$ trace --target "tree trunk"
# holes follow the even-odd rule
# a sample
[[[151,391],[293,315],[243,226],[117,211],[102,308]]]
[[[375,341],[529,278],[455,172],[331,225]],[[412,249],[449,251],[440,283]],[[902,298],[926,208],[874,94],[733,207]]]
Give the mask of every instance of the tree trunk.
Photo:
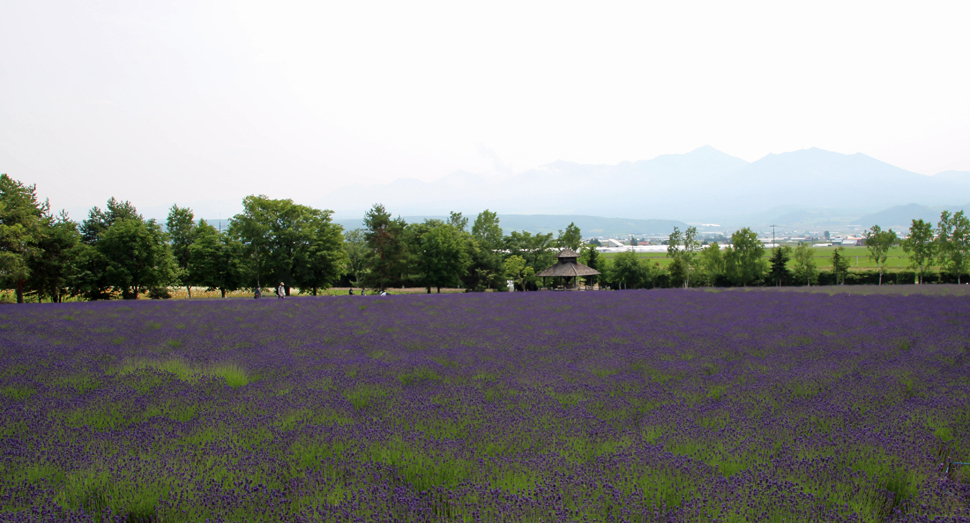
[[[18,279],[16,286],[16,295],[18,304],[24,304],[24,280]]]
[[[439,286],[437,286],[437,293],[441,294],[440,293],[440,291],[441,287]]]
[[[191,292],[191,287],[188,285],[186,285],[187,293],[189,299],[193,298],[192,297]]]
[[[226,291],[223,287],[223,289],[220,289],[221,293],[221,297],[224,298],[226,297]]]
[[[879,284],[881,287],[882,275],[882,270],[880,270],[879,273]]]

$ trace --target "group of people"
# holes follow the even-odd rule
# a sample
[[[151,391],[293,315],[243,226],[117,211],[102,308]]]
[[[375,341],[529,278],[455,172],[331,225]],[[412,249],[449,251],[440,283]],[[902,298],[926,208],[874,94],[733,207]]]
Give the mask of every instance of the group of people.
[[[278,298],[279,299],[283,299],[286,294],[286,290],[283,282],[280,282],[279,286],[276,288],[274,290]],[[261,299],[261,290],[257,287],[254,292],[254,299]]]
[[[286,294],[286,290],[283,282],[280,282],[279,286],[274,290],[278,298],[279,299],[283,299]],[[254,299],[261,299],[261,290],[257,287],[254,292]],[[381,296],[386,296],[387,294],[385,290],[381,290],[379,294]],[[349,291],[349,295],[354,295],[354,290],[352,287]],[[361,296],[365,295],[363,288],[361,291]]]

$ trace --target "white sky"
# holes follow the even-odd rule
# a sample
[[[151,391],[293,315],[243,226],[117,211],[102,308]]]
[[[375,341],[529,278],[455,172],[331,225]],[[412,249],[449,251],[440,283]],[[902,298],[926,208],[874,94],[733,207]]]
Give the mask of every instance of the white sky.
[[[76,220],[111,196],[130,200],[149,216],[162,216],[172,203],[193,206],[204,218],[235,214],[244,195],[257,193],[309,203],[343,184],[384,182],[403,177],[433,180],[458,169],[503,175],[557,160],[607,164],[685,152],[706,144],[747,160],[813,146],[845,153],[861,152],[921,174],[970,169],[970,2],[538,2],[399,2],[57,1],[5,1],[0,8],[0,171],[37,186],[54,208],[67,208]]]

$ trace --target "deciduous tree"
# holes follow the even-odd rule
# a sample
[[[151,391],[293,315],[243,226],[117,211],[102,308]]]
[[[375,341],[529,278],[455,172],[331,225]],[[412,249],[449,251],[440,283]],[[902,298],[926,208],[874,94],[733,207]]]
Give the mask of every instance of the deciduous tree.
[[[367,252],[367,245],[363,229],[358,228],[348,231],[344,233],[344,249],[347,256],[347,269],[350,275],[354,277],[353,286],[360,287],[363,274],[365,270],[365,260]]]
[[[572,222],[563,230],[559,230],[558,236],[556,240],[556,245],[560,248],[567,248],[578,252],[582,243],[581,229]]]
[[[969,220],[962,210],[951,215],[949,211],[942,211],[937,230],[937,237],[935,241],[935,252],[941,269],[956,275],[957,284],[961,283],[962,274],[967,271],[968,263],[970,263],[970,218]]]
[[[243,246],[239,241],[234,239],[227,234],[222,234],[203,220],[199,224],[196,231],[195,240],[189,248],[189,262],[188,269],[193,282],[210,290],[217,289],[221,292],[221,296],[225,298],[227,294],[242,287],[244,274],[242,266],[243,256]]]
[[[307,206],[296,204],[291,199],[271,199],[265,196],[248,196],[243,201],[244,213],[234,216],[230,225],[230,233],[241,241],[244,246],[252,255],[254,278],[258,287],[262,276],[269,275],[273,282],[282,282],[285,292],[289,295],[291,287],[296,286],[315,294],[321,288],[327,288],[338,279],[344,268],[344,260],[342,228],[332,222],[331,211],[315,209]]]
[[[909,236],[901,242],[904,250],[909,256],[910,267],[916,270],[918,283],[923,284],[924,273],[934,258],[934,242],[932,226],[931,224],[921,219],[914,219],[909,230]]]
[[[718,280],[722,278],[725,274],[725,259],[718,243],[714,242],[700,252],[699,257],[700,257],[699,264],[703,271],[709,285],[713,286],[717,285]]]
[[[195,239],[196,231],[196,226],[192,210],[188,208],[183,208],[173,205],[170,209],[166,222],[167,233],[170,240],[175,263],[175,277],[186,289],[189,298],[191,298],[191,286],[195,283],[191,279],[191,275],[188,269],[190,256],[190,248]]]
[[[437,220],[427,220],[422,224],[413,225],[412,244],[409,248],[413,256],[422,283],[430,294],[432,286],[440,293],[441,286],[453,286],[458,283],[470,264],[470,260],[462,233],[455,225]]]
[[[319,290],[329,288],[345,273],[348,260],[343,244],[343,231],[341,225],[333,223],[331,210],[319,210],[305,207],[300,210],[302,223],[300,227],[302,234],[294,240],[297,242],[294,253],[294,265],[291,270],[294,282],[302,291],[308,289],[312,295],[316,296]]]
[[[869,258],[876,262],[879,274],[879,285],[881,285],[882,278],[890,249],[895,245],[898,240],[896,233],[891,229],[887,231],[883,231],[878,225],[874,225],[864,234],[866,246],[870,253]]]
[[[532,267],[528,265],[526,260],[522,256],[516,255],[512,255],[505,260],[504,264],[506,276],[510,279],[519,284],[520,288],[524,291],[526,290],[526,285],[533,279],[535,272]]]
[[[590,243],[582,246],[580,252],[579,262],[595,270],[599,271],[601,267],[600,255],[597,248],[597,245]],[[595,275],[585,277],[588,284],[595,284],[599,278]]]
[[[261,288],[261,276],[263,272],[264,259],[270,248],[271,234],[271,210],[267,208],[268,197],[251,195],[243,198],[243,212],[234,216],[230,220],[228,234],[234,239],[238,240],[243,247],[243,253],[247,263],[243,264],[247,271],[249,280],[257,289]]]
[[[472,227],[472,236],[478,240],[483,248],[495,251],[502,249],[503,241],[503,232],[500,226],[500,221],[497,214],[486,209],[477,215],[476,219]]]
[[[162,288],[170,284],[173,276],[174,262],[167,241],[166,235],[154,220],[145,221],[139,218],[126,218],[115,221],[100,237],[96,247],[107,262],[106,276],[109,284],[122,292],[123,299],[137,299],[141,291]]]
[[[627,251],[617,254],[604,268],[604,278],[612,285],[619,289],[635,289],[653,286],[655,276],[654,269],[647,260],[640,259],[634,251]]]
[[[556,262],[556,255],[552,233],[534,235],[527,231],[513,231],[504,238],[506,249],[510,254],[521,256],[534,273],[540,272]]]
[[[737,284],[744,286],[755,283],[764,277],[765,267],[764,253],[765,249],[764,245],[758,238],[756,233],[749,228],[742,228],[732,234],[732,248],[727,252],[726,260],[727,272]]]
[[[366,259],[366,280],[369,286],[383,290],[394,282],[399,281],[406,262],[407,253],[404,235],[407,222],[400,218],[392,219],[390,213],[380,204],[376,204],[365,215],[365,239],[369,248]]]
[[[668,257],[678,262],[677,272],[681,274],[684,288],[688,288],[690,284],[690,277],[696,265],[695,263],[696,253],[701,248],[701,243],[697,237],[697,231],[696,227],[688,227],[683,234],[678,227],[674,227],[673,231],[668,238]]]
[[[794,276],[796,280],[800,282],[804,281],[806,285],[810,286],[817,281],[818,275],[817,265],[814,259],[815,253],[815,249],[804,243],[797,246],[794,252]]]

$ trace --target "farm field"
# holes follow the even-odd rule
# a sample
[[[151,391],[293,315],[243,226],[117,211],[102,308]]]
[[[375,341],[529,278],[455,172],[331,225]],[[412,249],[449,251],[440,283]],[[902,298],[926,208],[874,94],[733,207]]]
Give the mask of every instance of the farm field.
[[[317,298],[100,302],[0,306],[0,521],[475,521],[678,522],[739,521],[970,521],[970,470],[947,462],[970,462],[970,301],[963,285],[906,286],[907,296],[885,286],[867,294],[749,290],[668,290],[572,293],[545,292]]]
[[[844,247],[844,254],[850,262],[850,270],[856,270],[877,269],[878,267],[874,260],[870,259],[868,249],[863,246]],[[893,247],[888,254],[886,262],[886,271],[903,270],[909,267],[909,257],[901,247]],[[815,253],[814,259],[819,270],[832,270],[831,260],[835,247],[814,247]],[[661,267],[665,267],[671,264],[673,260],[667,257],[665,251],[655,253],[638,253],[638,258],[648,259]],[[601,256],[607,259],[615,258],[618,253],[602,253]],[[770,259],[771,249],[766,249],[764,259]],[[794,261],[789,261],[789,267],[794,267]],[[796,245],[792,245],[793,250]]]

